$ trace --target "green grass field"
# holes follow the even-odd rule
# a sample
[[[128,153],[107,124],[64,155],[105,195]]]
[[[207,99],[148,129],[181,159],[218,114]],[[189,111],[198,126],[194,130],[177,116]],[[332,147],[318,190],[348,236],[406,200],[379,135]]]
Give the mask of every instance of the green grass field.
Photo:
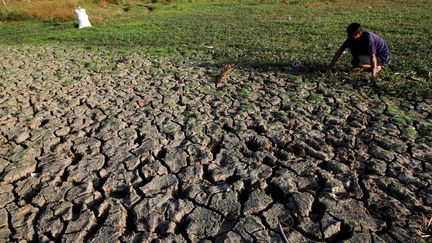
[[[281,69],[294,72],[299,72],[306,76],[331,82],[357,78],[356,76],[345,72],[349,66],[349,54],[343,56],[336,67],[343,71],[330,76],[325,74],[325,68],[335,51],[345,38],[345,29],[348,24],[355,21],[363,24],[366,30],[373,31],[385,38],[390,48],[390,63],[381,74],[381,79],[375,82],[377,89],[386,93],[407,98],[432,97],[432,31],[430,27],[430,14],[432,10],[432,3],[428,0],[411,1],[391,0],[378,2],[374,1],[284,1],[193,1],[188,3],[152,4],[142,4],[135,6],[123,15],[96,25],[92,29],[79,30],[73,28],[74,21],[64,22],[46,21],[0,22],[0,45],[9,45],[18,46],[24,44],[36,45],[49,44],[72,46],[77,45],[92,48],[102,47],[121,52],[144,52],[150,55],[177,58],[185,56],[200,58],[211,55],[219,64],[230,63],[245,67],[260,67],[264,69]],[[303,64],[303,68],[294,68],[291,64],[298,61]]]

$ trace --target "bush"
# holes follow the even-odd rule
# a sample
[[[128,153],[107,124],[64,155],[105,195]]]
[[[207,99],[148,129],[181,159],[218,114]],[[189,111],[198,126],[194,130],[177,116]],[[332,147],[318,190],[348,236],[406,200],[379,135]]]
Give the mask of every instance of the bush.
[[[0,8],[0,21],[20,21],[32,19],[33,18],[26,13],[22,11],[13,9],[14,8],[6,7],[2,7],[4,8]]]

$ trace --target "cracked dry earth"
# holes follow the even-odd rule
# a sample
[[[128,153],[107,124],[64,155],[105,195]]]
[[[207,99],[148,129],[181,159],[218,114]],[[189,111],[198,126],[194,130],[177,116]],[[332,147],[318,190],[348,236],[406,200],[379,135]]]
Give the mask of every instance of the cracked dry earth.
[[[0,95],[0,236],[3,241],[80,242],[198,242],[283,242],[284,233],[289,242],[416,242],[425,231],[424,218],[431,218],[432,144],[431,100],[409,102],[377,94],[368,84],[354,86],[350,83],[331,83],[294,76],[286,72],[264,72],[252,69],[238,69],[224,85],[215,83],[219,71],[211,58],[203,58],[203,62],[155,60],[138,53],[122,55],[100,50],[46,46],[2,47]]]

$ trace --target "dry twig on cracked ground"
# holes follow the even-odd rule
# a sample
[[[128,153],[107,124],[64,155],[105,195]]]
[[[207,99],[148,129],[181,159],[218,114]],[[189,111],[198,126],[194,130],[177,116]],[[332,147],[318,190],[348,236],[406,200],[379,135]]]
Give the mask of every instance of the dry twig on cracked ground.
[[[221,69],[221,73],[218,79],[218,83],[225,83],[229,77],[235,70],[235,68],[236,68],[234,64],[224,64]]]

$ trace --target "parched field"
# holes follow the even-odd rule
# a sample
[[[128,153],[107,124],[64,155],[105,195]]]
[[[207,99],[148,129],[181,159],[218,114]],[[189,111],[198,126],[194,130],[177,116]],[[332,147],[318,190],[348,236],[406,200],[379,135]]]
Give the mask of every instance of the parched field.
[[[238,69],[224,85],[215,83],[215,67],[209,57],[205,65],[187,60],[180,63],[151,59],[139,54],[104,56],[101,52],[45,46],[39,47],[6,48],[2,51],[1,138],[1,198],[2,238],[11,240],[66,241],[74,242],[84,240],[105,242],[138,240],[185,241],[210,240],[281,241],[278,223],[283,227],[290,242],[350,240],[354,242],[409,242],[426,228],[421,215],[430,215],[432,200],[431,194],[432,126],[431,120],[432,101],[404,102],[376,93],[366,84],[359,85],[327,83],[316,80],[307,80],[282,72],[265,72],[253,69]]]
[[[214,37],[202,36],[203,42],[181,42],[191,37],[186,34],[176,41],[165,37],[154,47],[148,47],[151,37],[136,38],[143,48],[128,46],[127,30],[132,36],[136,22],[125,22],[122,39],[109,31],[115,24],[107,24],[99,29],[68,33],[54,40],[56,28],[48,29],[46,35],[18,32],[17,36],[1,36],[0,62],[0,241],[67,242],[288,242],[425,242],[431,241],[432,183],[432,102],[430,95],[429,46],[413,46],[405,35],[383,28],[391,41],[400,35],[404,51],[393,50],[393,61],[378,80],[345,72],[346,64],[339,73],[325,74],[322,70],[340,40],[336,40],[314,55],[302,56],[302,48],[313,46],[299,34],[267,40],[263,37],[263,47],[250,44],[247,36],[239,30],[238,46],[229,45],[232,37],[214,43],[210,40],[225,30],[220,26]],[[238,64],[224,84],[217,82],[223,62]],[[267,21],[262,15],[254,28],[265,29],[265,23],[297,21],[268,15]],[[160,14],[143,19],[159,27],[166,24],[168,13]],[[112,45],[100,47],[90,44],[87,34],[98,40],[111,36]],[[257,8],[270,9],[270,5],[238,5],[252,10],[244,16],[255,16]],[[287,40],[287,49],[271,49],[272,42]],[[207,25],[203,4],[194,13],[202,18],[201,24]],[[325,19],[332,17],[325,6],[317,5]],[[417,47],[421,58],[404,59],[404,54],[414,54]],[[290,6],[292,12],[301,5],[273,5],[276,13],[281,6]],[[426,12],[408,4],[420,17]],[[181,11],[185,5],[164,6]],[[37,31],[44,24],[30,23]],[[410,36],[417,36],[422,30],[414,29]],[[304,35],[319,39],[310,30]],[[388,9],[404,8],[389,3]],[[299,17],[296,27],[307,21]],[[184,27],[169,31],[173,36]],[[233,11],[226,15],[234,21]],[[20,23],[10,28],[18,31]],[[395,74],[399,67],[404,73]],[[3,34],[11,30],[0,29]]]

